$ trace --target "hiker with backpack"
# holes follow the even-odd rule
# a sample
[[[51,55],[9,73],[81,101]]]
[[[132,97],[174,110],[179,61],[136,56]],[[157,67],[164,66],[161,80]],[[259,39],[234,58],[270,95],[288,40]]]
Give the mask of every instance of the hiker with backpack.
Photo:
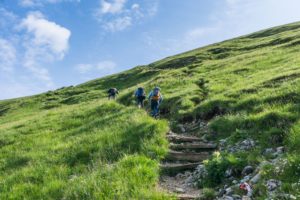
[[[155,87],[150,93],[148,97],[148,98],[150,102],[151,108],[151,116],[156,117],[154,118],[158,117],[159,113],[159,108],[161,101],[162,103],[163,98],[161,94],[161,89],[159,87]]]
[[[108,99],[110,100],[111,99],[115,100],[117,95],[118,93],[119,95],[119,91],[115,88],[111,88],[107,91],[108,95]]]
[[[136,98],[137,104],[139,108],[143,108],[144,106],[144,100],[146,99],[146,95],[145,90],[143,87],[139,87],[135,92],[135,94],[134,94]]]

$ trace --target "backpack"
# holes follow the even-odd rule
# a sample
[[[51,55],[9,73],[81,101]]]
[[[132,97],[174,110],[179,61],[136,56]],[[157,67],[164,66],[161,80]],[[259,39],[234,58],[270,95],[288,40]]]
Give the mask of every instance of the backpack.
[[[140,87],[141,88],[138,88],[137,92],[137,96],[140,97],[145,96],[145,93],[144,88]]]
[[[161,98],[160,90],[157,88],[156,87],[153,91],[153,93],[152,100],[157,101],[159,101]]]
[[[109,89],[108,93],[112,95],[115,95],[117,93],[117,89],[116,88],[113,88]]]

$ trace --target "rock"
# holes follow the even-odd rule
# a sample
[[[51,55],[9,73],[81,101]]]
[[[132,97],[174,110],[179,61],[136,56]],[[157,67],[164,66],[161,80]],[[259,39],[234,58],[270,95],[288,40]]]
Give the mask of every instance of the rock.
[[[247,175],[249,176],[245,176],[240,182],[240,183],[249,182],[249,181],[251,178],[251,176]]]
[[[225,196],[220,199],[222,200],[234,200],[234,198],[230,196]]]
[[[233,173],[232,169],[227,169],[225,172],[225,178],[227,178],[231,177]]]
[[[284,152],[284,147],[282,145],[281,147],[277,147],[276,149],[276,153],[279,154],[283,154]]]
[[[268,148],[263,151],[263,155],[266,155],[275,153],[275,150],[272,148]]]
[[[218,195],[220,197],[221,197],[226,194],[226,190],[224,189],[220,189]]]
[[[208,136],[206,134],[202,136],[201,139],[203,142],[208,142],[207,138]]]
[[[176,188],[175,189],[176,194],[177,193],[182,193],[180,194],[185,193],[185,190],[182,188],[178,188],[180,187]]]
[[[247,139],[243,141],[235,144],[235,145],[232,146],[227,148],[228,151],[232,153],[238,152],[241,151],[246,151],[254,148],[255,146],[255,141],[251,139]]]
[[[183,133],[187,132],[186,131],[186,130],[184,126],[185,125],[179,124],[177,126],[181,131]]]
[[[197,186],[197,184],[202,185],[203,181],[207,178],[208,174],[208,173],[204,165],[198,165],[194,172],[193,172],[191,176],[194,183],[195,182]]]
[[[238,184],[238,181],[237,180],[233,180],[232,183],[234,185]]]
[[[233,200],[241,200],[241,196],[236,194],[235,194],[231,196],[235,199]]]
[[[254,170],[255,169],[251,166],[247,166],[242,170],[242,174],[243,176],[251,174]]]
[[[277,189],[281,184],[281,182],[277,180],[273,179],[271,179],[267,181],[266,186],[268,190],[269,191],[273,191]]]
[[[242,200],[251,200],[251,198],[247,196],[244,196],[243,195]]]
[[[273,198],[280,199],[288,199],[286,200],[298,199],[293,195],[282,193],[278,193],[280,194],[275,194],[271,195],[275,197]]]
[[[255,175],[250,181],[250,183],[254,184],[258,183],[261,179],[261,174],[259,173]]]
[[[176,179],[180,179],[184,177],[184,174],[180,173],[179,172],[176,176]]]
[[[253,148],[254,146],[255,148],[255,144],[254,140],[250,139],[247,139],[245,140],[240,143],[242,151],[243,150],[249,150]]]
[[[226,195],[230,196],[231,195],[232,195],[234,191],[233,190],[230,186],[229,188],[227,188],[225,189],[226,193]]]

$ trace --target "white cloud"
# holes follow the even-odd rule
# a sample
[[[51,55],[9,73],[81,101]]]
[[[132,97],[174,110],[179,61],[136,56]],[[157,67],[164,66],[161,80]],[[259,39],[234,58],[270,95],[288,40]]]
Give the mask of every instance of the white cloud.
[[[130,7],[134,10],[136,10],[140,9],[140,5],[135,3],[136,4],[134,4]]]
[[[139,22],[143,19],[147,18],[152,17],[157,13],[158,9],[158,0],[150,1],[152,2],[145,2],[142,7],[141,4],[136,3],[130,4],[125,0],[100,0],[100,7],[96,10],[95,15],[96,19],[100,22],[102,26],[106,31],[115,32],[124,30]]]
[[[93,69],[93,65],[89,64],[79,64],[74,68],[81,74],[85,74],[89,72]]]
[[[69,30],[53,22],[46,20],[44,16],[39,12],[32,12],[22,21],[21,26],[27,30],[27,32],[33,35],[33,44],[40,47],[43,46],[50,49],[52,52],[59,56],[59,58],[63,58],[65,53],[68,49],[68,43],[71,33]]]
[[[117,66],[115,62],[107,60],[108,61],[102,61],[97,63],[96,68],[97,70],[102,71],[106,71],[110,72],[116,69],[116,65]]]
[[[23,43],[25,50],[24,61],[23,65],[32,72],[35,77],[44,82],[45,82],[47,87],[50,88],[54,85],[48,71],[45,67],[40,66],[46,63],[50,63],[54,61],[63,59],[69,47],[69,39],[72,33],[67,29],[59,25],[54,22],[49,21],[39,12],[30,12],[26,18],[22,20],[20,25],[20,29],[25,29],[27,34]]]
[[[13,70],[14,65],[16,61],[16,50],[13,45],[9,41],[0,38],[0,70],[2,70],[4,72],[12,72]]]
[[[55,85],[50,73],[49,72],[49,68],[54,62],[62,60],[68,51],[69,47],[69,41],[71,33],[68,29],[54,22],[47,20],[46,17],[39,12],[30,12],[24,19],[17,15],[3,8],[0,8],[0,89],[0,99],[15,97],[37,93],[50,89],[54,89]]]
[[[107,30],[112,32],[121,31],[132,25],[132,18],[128,16],[123,16],[125,17],[120,17],[113,20],[109,21],[108,22],[104,24],[104,28]]]
[[[116,69],[117,65],[115,62],[108,60],[104,60],[106,61],[102,61],[95,64],[79,64],[74,68],[81,74],[86,74],[92,72],[100,72],[105,74],[106,73],[110,73]]]
[[[114,14],[122,12],[125,4],[126,2],[126,0],[114,0],[111,2],[105,1],[107,0],[102,0],[101,3],[100,11],[102,14],[106,14],[109,13]]]
[[[84,80],[88,80],[94,78],[104,76],[115,73],[117,70],[117,65],[114,61],[108,60],[103,60],[105,61],[101,61],[95,64],[79,64],[75,66],[75,70],[81,75]]]
[[[24,7],[30,7],[43,6],[44,4],[51,3],[51,4],[63,2],[76,2],[78,3],[82,0],[19,0],[19,4]]]

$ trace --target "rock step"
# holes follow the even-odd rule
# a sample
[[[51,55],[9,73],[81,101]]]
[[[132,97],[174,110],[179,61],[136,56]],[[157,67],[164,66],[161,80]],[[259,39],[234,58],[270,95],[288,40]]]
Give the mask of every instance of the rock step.
[[[194,136],[186,136],[174,134],[169,134],[171,135],[167,135],[167,139],[172,142],[176,143],[191,142],[198,142],[202,141],[202,139]]]
[[[216,149],[217,145],[212,143],[196,142],[198,143],[188,143],[174,144],[170,144],[170,148],[174,150],[193,149],[196,150],[198,149],[199,150],[211,150]]]
[[[180,200],[195,200],[200,198],[200,196],[199,195],[195,195],[183,194],[179,194],[181,195],[177,195],[177,198]]]
[[[166,160],[177,161],[186,161],[197,162],[202,161],[208,158],[209,158],[210,155],[209,152],[199,152],[201,153],[188,152],[170,151],[169,151],[166,157]]]
[[[201,164],[201,162],[196,162],[194,163],[169,163],[161,164],[160,167],[163,173],[173,175],[175,175],[180,172],[187,170],[194,170],[197,166]]]

